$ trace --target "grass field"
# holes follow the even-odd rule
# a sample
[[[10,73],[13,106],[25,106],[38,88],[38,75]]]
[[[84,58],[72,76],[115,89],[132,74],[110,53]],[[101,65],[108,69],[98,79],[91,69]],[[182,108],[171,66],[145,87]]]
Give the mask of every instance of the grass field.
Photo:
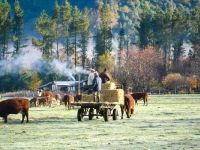
[[[136,149],[143,150],[147,149],[158,150],[164,149],[175,150],[189,149],[194,150],[200,149],[200,95],[152,95],[149,99],[149,105],[144,107],[141,101],[140,101],[138,106],[136,106],[134,115],[129,119],[125,117],[122,121],[120,118],[115,121],[110,119],[109,122],[104,122],[103,118],[95,119],[91,121],[86,116],[83,122],[78,122],[76,117],[77,113],[77,110],[67,110],[62,106],[56,106],[52,108],[43,107],[30,109],[30,123],[20,124],[21,116],[20,114],[16,115],[9,115],[8,120],[8,124],[3,124],[3,120],[0,120],[0,150],[9,150],[11,149],[16,150],[21,149],[36,150],[43,150],[54,149],[58,150],[79,149],[106,149],[113,150]]]

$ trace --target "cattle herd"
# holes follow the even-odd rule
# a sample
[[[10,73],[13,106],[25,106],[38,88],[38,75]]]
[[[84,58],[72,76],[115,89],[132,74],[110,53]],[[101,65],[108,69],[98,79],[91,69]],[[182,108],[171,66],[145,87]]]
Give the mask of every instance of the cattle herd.
[[[4,123],[7,123],[7,116],[10,114],[16,114],[21,113],[22,115],[22,119],[21,123],[23,123],[26,116],[26,122],[29,122],[29,117],[28,110],[29,112],[29,107],[35,107],[46,106],[51,107],[52,103],[52,99],[54,96],[55,101],[60,105],[64,104],[66,108],[71,109],[73,109],[74,108],[73,103],[76,102],[80,101],[82,96],[81,94],[76,94],[78,95],[73,96],[70,94],[66,94],[63,96],[60,95],[62,94],[57,93],[53,95],[51,91],[45,91],[39,96],[33,97],[32,99],[22,98],[13,98],[5,100],[0,102],[0,117],[2,117],[4,121]],[[135,93],[126,93],[124,96],[124,105],[121,107],[123,111],[122,112],[122,117],[121,117],[123,120],[123,113],[125,112],[127,116],[129,119],[134,112],[134,108],[137,103],[138,100],[142,100],[144,101],[144,105],[148,105],[148,99],[147,101],[148,95],[146,92],[142,92],[138,93],[139,92]]]

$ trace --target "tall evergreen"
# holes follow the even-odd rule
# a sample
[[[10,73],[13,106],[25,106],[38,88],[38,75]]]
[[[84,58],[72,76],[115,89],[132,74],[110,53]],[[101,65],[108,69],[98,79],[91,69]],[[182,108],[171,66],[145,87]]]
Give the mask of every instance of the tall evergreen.
[[[89,16],[90,18],[89,13],[89,12],[86,8],[83,12],[81,19],[81,49],[82,53],[81,55],[82,63],[82,67],[85,68],[86,62],[86,56],[87,46],[89,38],[89,33],[90,35],[89,31],[90,21]]]
[[[78,39],[80,35],[81,27],[81,13],[77,6],[76,5],[73,9],[72,14],[71,26],[70,27],[71,37],[73,38],[72,42],[73,40],[72,46],[73,44],[74,56],[74,67],[76,67],[78,63],[77,51],[79,43]]]
[[[41,15],[39,17],[36,22],[36,30],[40,35],[41,33],[42,39],[43,40],[33,40],[33,44],[34,44],[39,47],[41,48],[42,52],[44,57],[49,58],[50,58],[52,54],[53,42],[53,35],[52,20],[45,11],[42,11]]]
[[[139,47],[142,49],[144,49],[149,46],[152,45],[152,13],[151,13],[149,5],[146,2],[142,9],[143,12],[140,14],[141,18],[140,22],[139,27],[137,27],[138,32],[139,36]]]
[[[173,54],[173,63],[174,65],[179,62],[179,58],[183,55],[184,51],[183,46],[182,48],[185,39],[186,39],[188,32],[188,26],[187,22],[188,16],[186,11],[182,8],[177,8],[175,9],[174,9],[172,17],[172,22],[171,26],[172,30],[172,41],[173,45],[172,45],[174,49]]]
[[[14,49],[14,54],[18,54],[20,51],[22,39],[23,25],[23,20],[24,14],[22,8],[21,8],[18,0],[15,0],[14,7],[14,11],[13,26],[13,34],[14,32],[13,39],[14,45],[15,51]]]
[[[152,41],[153,41],[152,45],[158,49],[162,48],[162,47],[164,40],[164,13],[165,13],[161,8],[157,6],[154,11],[155,11],[154,14],[152,22],[153,28],[153,32]]]
[[[52,19],[53,29],[53,33],[54,39],[56,42],[56,56],[58,60],[59,58],[59,40],[61,36],[61,18],[60,11],[60,7],[57,0],[56,0],[53,13]]]
[[[151,42],[154,47],[157,47],[157,49],[161,49],[163,52],[163,60],[165,68],[165,74],[169,71],[171,60],[170,56],[172,52],[171,49],[173,42],[172,35],[172,19],[173,11],[168,11],[166,12],[161,9],[158,6],[157,8],[156,6],[155,11],[152,21],[153,28],[152,29],[153,33],[151,38]]]
[[[140,6],[140,2],[139,0],[131,1],[133,0],[129,0],[125,1],[119,1],[120,10],[119,12],[120,16],[119,21],[123,26],[124,32],[124,42],[122,44],[123,49],[126,49],[127,51],[127,55],[128,57],[128,52],[129,48],[132,44],[136,44],[137,40],[138,34],[137,28],[139,27],[140,17],[139,18]]]
[[[1,0],[0,3],[0,60],[5,59],[6,57],[6,53],[7,55],[8,49],[9,37],[11,29],[10,12],[10,6],[8,2],[6,1],[2,2]]]
[[[109,5],[105,4],[107,5],[103,5],[100,9],[101,9],[100,12],[100,20],[101,18],[100,28],[97,32],[96,43],[96,48],[98,56],[99,56],[105,53],[105,51],[111,51],[112,49],[112,25],[111,27],[112,21],[112,16],[111,11]]]
[[[191,21],[190,25],[191,27],[191,31],[190,40],[193,45],[193,48],[192,59],[194,63],[193,64],[195,69],[193,73],[197,75],[198,75],[199,79],[200,77],[200,8],[198,7],[194,9],[191,13]]]
[[[64,44],[65,52],[67,55],[68,57],[72,52],[71,53],[70,43],[70,31],[69,33],[70,28],[71,16],[72,11],[72,7],[69,2],[68,0],[65,0],[64,4],[60,7],[61,19],[62,35],[61,35],[64,39]]]

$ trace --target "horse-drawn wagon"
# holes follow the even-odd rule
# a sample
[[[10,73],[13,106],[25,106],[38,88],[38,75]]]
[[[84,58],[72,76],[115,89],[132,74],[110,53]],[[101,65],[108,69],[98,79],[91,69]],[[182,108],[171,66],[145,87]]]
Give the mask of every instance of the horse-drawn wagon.
[[[78,121],[82,121],[82,120],[84,116],[88,116],[90,121],[91,120],[92,120],[94,116],[99,117],[97,116],[102,116],[106,122],[107,121],[108,121],[111,115],[113,120],[117,120],[117,115],[118,117],[119,113],[120,110],[122,114],[124,103],[124,93],[123,89],[114,89],[116,88],[112,86],[112,83],[107,83],[108,85],[106,86],[105,84],[102,88],[101,94],[100,98],[101,97],[99,102],[94,102],[93,99],[93,95],[91,94],[92,95],[83,94],[81,101],[77,102],[76,102],[72,105],[76,106],[80,107],[79,108],[77,112],[77,117]]]

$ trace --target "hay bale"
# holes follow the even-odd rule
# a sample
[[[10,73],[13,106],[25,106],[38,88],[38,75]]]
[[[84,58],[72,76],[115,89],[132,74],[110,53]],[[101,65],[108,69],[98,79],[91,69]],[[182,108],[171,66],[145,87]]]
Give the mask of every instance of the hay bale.
[[[82,97],[81,101],[84,102],[93,102],[93,95],[92,94],[88,95],[89,94],[83,94]]]
[[[100,99],[104,102],[108,102],[112,103],[115,102],[120,104],[124,104],[124,91],[121,89],[116,89],[114,90],[103,90],[102,89],[101,94],[104,96]]]
[[[116,89],[116,86],[114,82],[107,82],[103,84],[102,85],[102,90],[112,90]]]
[[[83,94],[82,97],[81,102],[94,102],[93,99],[94,101],[93,94],[87,95],[89,94]],[[102,102],[103,96],[104,95],[100,94],[100,102]]]

